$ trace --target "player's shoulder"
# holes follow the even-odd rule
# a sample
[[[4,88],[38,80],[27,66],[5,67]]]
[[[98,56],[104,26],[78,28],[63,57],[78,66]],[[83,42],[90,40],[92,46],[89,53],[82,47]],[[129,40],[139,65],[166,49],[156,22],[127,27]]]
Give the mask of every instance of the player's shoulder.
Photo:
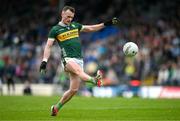
[[[81,24],[78,22],[74,21],[70,24]]]
[[[77,22],[72,22],[71,25],[72,28],[77,28],[75,29],[81,30],[83,25]]]
[[[72,21],[71,26],[77,26],[77,27],[82,24],[79,23],[77,22],[73,22]]]

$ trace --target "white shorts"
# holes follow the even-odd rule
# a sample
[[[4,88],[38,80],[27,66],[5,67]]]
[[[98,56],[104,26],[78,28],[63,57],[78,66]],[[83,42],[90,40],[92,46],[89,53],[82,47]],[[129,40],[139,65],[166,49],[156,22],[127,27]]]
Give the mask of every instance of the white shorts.
[[[85,67],[83,67],[84,65],[83,59],[75,58],[66,57],[66,59],[65,57],[61,64],[63,69],[64,69],[65,63],[67,64],[68,62],[72,61],[76,63],[84,70],[83,68]]]

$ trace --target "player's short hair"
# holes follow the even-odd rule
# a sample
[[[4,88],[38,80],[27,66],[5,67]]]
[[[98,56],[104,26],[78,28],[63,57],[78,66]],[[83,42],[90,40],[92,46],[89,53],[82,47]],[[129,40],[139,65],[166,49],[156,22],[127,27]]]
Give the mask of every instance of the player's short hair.
[[[69,10],[74,13],[75,13],[75,8],[74,8],[70,6],[64,6],[62,10],[62,11],[66,11]]]

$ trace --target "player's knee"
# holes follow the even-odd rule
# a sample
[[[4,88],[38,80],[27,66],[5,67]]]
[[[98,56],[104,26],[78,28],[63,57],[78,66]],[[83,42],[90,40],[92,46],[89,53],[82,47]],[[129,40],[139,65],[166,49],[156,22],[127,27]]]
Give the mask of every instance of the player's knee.
[[[82,70],[81,69],[77,69],[75,72],[76,75],[80,75],[82,72]]]
[[[78,91],[78,89],[70,89],[71,94],[73,94],[73,95],[77,93]]]

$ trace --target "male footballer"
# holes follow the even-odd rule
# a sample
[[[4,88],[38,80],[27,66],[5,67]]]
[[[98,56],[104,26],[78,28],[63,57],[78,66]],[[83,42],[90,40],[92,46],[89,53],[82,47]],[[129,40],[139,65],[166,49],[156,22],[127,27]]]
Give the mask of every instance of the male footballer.
[[[61,56],[62,60],[61,61],[64,67],[64,70],[69,73],[70,81],[70,85],[69,89],[65,92],[57,104],[53,105],[51,108],[51,114],[52,116],[56,116],[58,112],[62,107],[65,103],[66,103],[75,95],[79,88],[81,80],[93,83],[93,84],[98,86],[102,86],[101,77],[102,79],[102,74],[98,69],[96,77],[92,77],[84,72],[83,67],[83,58],[81,44],[79,36],[80,31],[81,32],[94,32],[100,30],[106,26],[109,26],[117,24],[120,21],[116,18],[114,18],[106,22],[98,24],[92,25],[82,25],[76,22],[72,22],[73,19],[75,14],[75,10],[73,7],[69,6],[65,6],[62,10],[61,15],[61,21],[56,25],[52,27],[49,33],[47,42],[44,51],[43,59],[40,66],[40,72],[42,73],[46,72],[46,67],[48,59],[50,55],[51,48],[52,46],[54,41],[57,41],[61,49]]]

